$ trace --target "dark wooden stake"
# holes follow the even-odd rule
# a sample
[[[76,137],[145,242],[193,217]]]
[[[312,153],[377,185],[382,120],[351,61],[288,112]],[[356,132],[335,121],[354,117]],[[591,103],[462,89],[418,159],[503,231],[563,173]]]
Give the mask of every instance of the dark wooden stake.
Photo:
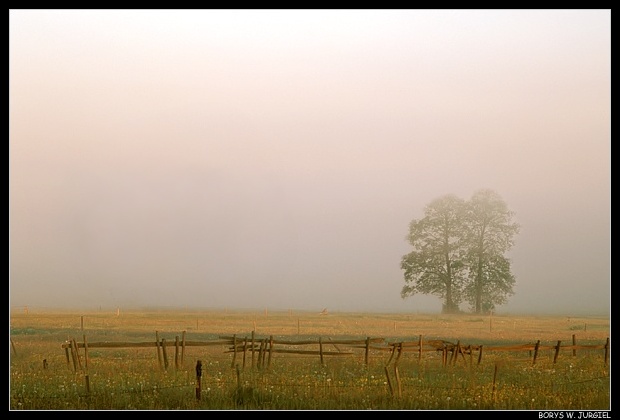
[[[233,355],[231,363],[231,368],[235,366],[236,359],[237,355],[237,344],[236,335],[233,335]]]
[[[186,331],[183,331],[182,334],[181,356],[180,363],[182,367],[184,364],[184,358],[186,339]]]
[[[419,338],[419,350],[418,361],[420,364],[422,357],[423,339],[423,337],[420,333]]]
[[[561,340],[559,340],[555,348],[555,352],[553,360],[554,365],[555,364],[557,360],[559,353],[561,344]]]
[[[163,355],[164,365],[164,369],[167,370],[169,365],[168,361],[166,345],[166,341],[165,338],[162,338],[161,341],[161,346]]]
[[[576,336],[574,333],[572,336],[572,343],[573,347],[572,354],[574,358],[576,355]]]
[[[201,360],[197,360],[196,368],[196,387],[195,392],[196,398],[197,400],[201,400],[201,386],[202,368],[202,364]]]
[[[156,342],[155,342],[157,353],[159,369],[162,370],[163,368],[162,358],[161,349],[158,331],[156,331]]]
[[[175,354],[174,358],[175,364],[175,369],[178,370],[179,370],[179,357],[180,347],[179,336],[177,336],[179,335],[175,336]]]

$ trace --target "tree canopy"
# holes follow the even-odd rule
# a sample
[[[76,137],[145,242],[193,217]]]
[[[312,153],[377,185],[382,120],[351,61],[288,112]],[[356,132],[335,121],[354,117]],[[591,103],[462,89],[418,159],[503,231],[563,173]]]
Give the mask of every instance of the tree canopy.
[[[401,292],[402,299],[417,294],[435,295],[443,300],[443,313],[460,312],[460,305],[466,301],[474,313],[487,312],[504,303],[513,292],[515,281],[510,269],[510,262],[504,255],[513,245],[514,236],[518,234],[520,227],[513,219],[514,214],[498,194],[488,189],[476,191],[468,202],[451,194],[435,199],[424,208],[424,218],[410,221],[407,239],[414,250],[401,257],[401,268],[404,272],[405,284]]]

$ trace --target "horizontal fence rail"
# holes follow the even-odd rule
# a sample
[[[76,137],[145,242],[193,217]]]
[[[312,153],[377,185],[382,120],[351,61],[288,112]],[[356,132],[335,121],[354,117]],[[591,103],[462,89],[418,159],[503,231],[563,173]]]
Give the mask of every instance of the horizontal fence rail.
[[[554,351],[553,363],[555,363],[561,351],[572,351],[573,357],[577,350],[604,350],[603,362],[606,367],[608,363],[610,342],[609,338],[602,344],[576,344],[576,337],[573,335],[571,344],[563,345],[560,339],[555,345],[543,344],[539,341],[532,343],[495,346],[477,345],[456,343],[444,340],[426,340],[421,336],[415,341],[387,342],[383,338],[337,339],[319,337],[315,339],[295,340],[281,339],[270,336],[256,336],[253,331],[250,337],[222,336],[216,339],[204,341],[186,340],[184,331],[180,340],[178,335],[170,341],[160,337],[157,331],[155,341],[137,342],[87,342],[85,335],[82,342],[78,342],[74,339],[68,340],[60,346],[65,350],[67,364],[75,370],[84,369],[79,352],[80,348],[84,350],[84,365],[88,367],[88,350],[96,348],[156,348],[160,368],[167,369],[169,365],[167,349],[171,347],[175,349],[174,361],[177,369],[184,361],[185,347],[224,346],[223,352],[232,354],[231,367],[234,367],[238,356],[243,358],[243,367],[245,367],[247,352],[251,353],[252,367],[270,367],[272,354],[291,354],[319,356],[321,363],[324,363],[324,357],[353,356],[364,350],[364,364],[368,365],[371,351],[390,352],[389,360],[385,363],[386,369],[393,361],[395,366],[404,353],[417,353],[420,360],[423,354],[430,352],[441,353],[443,366],[456,364],[460,355],[464,362],[473,365],[475,352],[477,365],[481,363],[483,352],[529,352],[534,365],[541,351]],[[326,345],[337,350],[325,350]]]

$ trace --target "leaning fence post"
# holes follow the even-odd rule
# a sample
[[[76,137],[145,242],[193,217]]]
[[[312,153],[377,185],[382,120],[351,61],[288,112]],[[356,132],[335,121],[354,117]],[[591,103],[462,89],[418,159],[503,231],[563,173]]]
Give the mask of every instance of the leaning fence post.
[[[76,360],[75,349],[73,340],[70,340],[69,343],[70,348],[71,356],[73,367],[74,372],[77,372],[77,364]]]
[[[75,344],[75,350],[77,362],[80,369],[80,370],[84,370],[83,369],[81,361],[79,354],[79,346],[75,340],[75,338],[72,339],[74,346]]]
[[[392,384],[390,379],[389,374],[388,366],[387,365],[384,367],[385,375],[386,373],[387,383],[389,387],[390,391],[390,392],[393,397],[394,393],[394,392]]]
[[[401,398],[402,396],[402,385],[400,379],[398,368],[396,364],[394,366],[394,371],[396,382],[398,394],[398,397]]]
[[[483,345],[480,345],[479,347],[478,364],[479,365],[481,363],[483,351]]]
[[[395,354],[395,344],[391,343],[393,344],[390,344],[391,349],[390,352],[390,356],[388,360],[385,365],[388,366],[392,360]]]

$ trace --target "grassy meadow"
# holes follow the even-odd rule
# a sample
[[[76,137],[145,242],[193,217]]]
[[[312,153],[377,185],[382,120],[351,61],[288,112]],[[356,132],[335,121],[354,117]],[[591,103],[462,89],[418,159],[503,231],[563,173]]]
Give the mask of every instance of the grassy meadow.
[[[367,359],[363,349],[334,344],[329,341],[351,339],[382,338],[385,343],[439,340],[490,348],[539,342],[542,346],[571,345],[574,336],[578,345],[603,345],[610,336],[610,318],[603,317],[487,315],[399,314],[280,311],[195,310],[93,311],[15,310],[10,312],[10,410],[407,410],[610,410],[610,362],[605,363],[604,351],[597,349],[562,350],[557,354],[547,348],[542,350],[534,364],[531,351],[486,351],[477,364],[478,353],[444,364],[441,352],[405,351],[396,358],[385,348],[372,348]],[[253,331],[256,339],[267,337],[295,341],[321,339],[324,351],[345,353],[337,356],[325,355],[323,363],[317,354],[274,353],[268,365],[255,360],[256,354],[237,354],[234,362],[228,345],[187,346],[179,362],[174,346],[167,346],[170,364],[162,369],[155,345],[156,336],[170,343],[183,336],[186,341],[211,342],[232,334],[240,339],[251,337]],[[69,340],[80,342],[153,342],[152,347],[133,347],[89,348],[87,360],[83,348],[79,349],[80,359],[76,370],[62,346]],[[202,362],[200,382],[196,379],[196,363]]]

